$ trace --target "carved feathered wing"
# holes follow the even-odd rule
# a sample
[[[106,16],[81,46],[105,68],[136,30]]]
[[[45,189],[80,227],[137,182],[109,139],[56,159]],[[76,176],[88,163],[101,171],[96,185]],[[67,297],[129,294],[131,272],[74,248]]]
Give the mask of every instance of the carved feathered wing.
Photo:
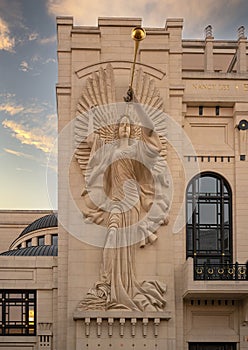
[[[101,67],[98,73],[93,73],[87,80],[77,106],[77,115],[75,123],[75,134],[76,150],[75,155],[82,170],[86,169],[89,159],[91,151],[86,142],[88,131],[89,120],[92,119],[94,132],[98,133],[100,137],[105,143],[113,141],[116,137],[116,124],[119,112],[115,92],[116,89],[112,64],[108,64],[105,70]],[[167,129],[165,116],[163,112],[163,101],[153,79],[140,69],[136,72],[135,81],[134,92],[137,102],[141,104],[144,111],[152,121],[155,129],[159,136],[162,144],[162,150],[161,155],[166,159],[167,152],[166,137]],[[137,125],[133,127],[134,134],[130,136],[140,138],[140,129]],[[130,115],[135,124],[139,124],[139,117],[134,115]],[[125,103],[121,101],[123,105]]]
[[[87,80],[77,106],[77,115],[75,123],[75,134],[76,150],[75,155],[81,168],[85,171],[90,155],[90,149],[86,142],[88,131],[89,119],[92,118],[93,130],[98,133],[102,140],[109,142],[113,140],[114,138],[116,118],[116,108],[115,104],[116,100],[115,93],[115,85],[112,65],[108,64],[105,71],[102,67],[98,73],[93,73]]]
[[[162,145],[162,149],[161,154],[166,160],[167,156],[167,143],[166,139],[167,133],[167,125],[165,115],[163,111],[163,101],[153,79],[151,79],[149,75],[143,72],[141,68],[137,72],[135,78],[134,94],[137,100],[142,106],[145,113],[146,113],[153,123],[155,131],[157,132],[160,138]]]

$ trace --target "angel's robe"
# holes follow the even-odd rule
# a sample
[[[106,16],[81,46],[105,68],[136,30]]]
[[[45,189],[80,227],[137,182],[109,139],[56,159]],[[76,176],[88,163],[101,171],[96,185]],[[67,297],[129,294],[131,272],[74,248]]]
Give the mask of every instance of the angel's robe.
[[[106,309],[151,310],[155,311],[163,309],[165,302],[163,298],[165,287],[162,283],[155,281],[138,282],[135,275],[135,250],[138,242],[141,247],[157,238],[154,233],[164,220],[168,207],[166,192],[167,179],[165,160],[160,156],[161,144],[158,135],[152,131],[143,133],[142,140],[130,140],[130,144],[124,149],[118,148],[118,141],[114,144],[106,145],[95,135],[90,141],[92,148],[91,157],[89,161],[86,177],[86,186],[82,194],[86,204],[84,211],[85,216],[93,222],[106,226],[107,235],[103,253],[103,260],[100,275],[100,281],[96,283],[96,288],[100,286],[104,303],[97,302],[98,295],[96,290],[92,289],[93,299],[88,294],[88,308],[94,308],[97,304]]]

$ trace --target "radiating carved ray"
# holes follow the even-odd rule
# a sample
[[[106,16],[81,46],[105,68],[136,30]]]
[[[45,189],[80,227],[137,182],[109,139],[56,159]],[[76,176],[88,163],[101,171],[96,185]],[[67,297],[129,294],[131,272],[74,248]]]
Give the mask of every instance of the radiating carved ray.
[[[85,170],[90,156],[90,149],[85,141],[88,134],[88,127],[90,114],[93,120],[94,131],[98,133],[100,137],[105,143],[112,142],[116,137],[116,124],[117,112],[115,90],[116,89],[113,69],[110,63],[105,69],[100,68],[99,72],[95,72],[87,79],[77,106],[77,116],[75,124],[75,134],[76,150],[75,155],[82,169]],[[166,135],[167,129],[166,120],[163,111],[163,101],[153,79],[140,68],[136,73],[135,80],[134,93],[138,103],[142,104],[143,109],[152,121],[155,129],[158,133],[160,137],[162,145],[162,150],[161,154],[166,160],[167,148]],[[139,126],[134,125],[131,137],[140,139],[141,131]],[[137,116],[130,115],[134,122],[139,124]],[[129,113],[132,114],[132,108]]]

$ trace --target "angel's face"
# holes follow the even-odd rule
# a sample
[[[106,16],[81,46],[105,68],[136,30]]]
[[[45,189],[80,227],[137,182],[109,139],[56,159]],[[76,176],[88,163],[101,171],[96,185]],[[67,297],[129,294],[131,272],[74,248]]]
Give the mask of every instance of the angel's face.
[[[130,122],[128,118],[127,117],[123,117],[120,122],[119,127],[119,138],[129,138],[130,136],[131,129],[130,126]]]

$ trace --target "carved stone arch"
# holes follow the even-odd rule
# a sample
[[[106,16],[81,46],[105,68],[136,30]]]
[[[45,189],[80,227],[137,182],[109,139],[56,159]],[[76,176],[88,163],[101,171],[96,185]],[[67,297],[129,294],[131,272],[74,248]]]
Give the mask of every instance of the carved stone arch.
[[[129,71],[133,62],[134,61],[128,60],[108,60],[106,61],[101,62],[97,63],[94,63],[83,68],[81,68],[74,72],[79,79],[86,77],[91,74],[94,73],[98,72],[101,66],[104,70],[108,64],[112,64],[113,70],[117,70],[117,69]],[[166,75],[165,71],[156,68],[156,67],[146,64],[138,62],[136,62],[137,69],[138,68],[142,68],[143,72],[147,74],[152,78],[155,78],[159,80],[162,80]]]

